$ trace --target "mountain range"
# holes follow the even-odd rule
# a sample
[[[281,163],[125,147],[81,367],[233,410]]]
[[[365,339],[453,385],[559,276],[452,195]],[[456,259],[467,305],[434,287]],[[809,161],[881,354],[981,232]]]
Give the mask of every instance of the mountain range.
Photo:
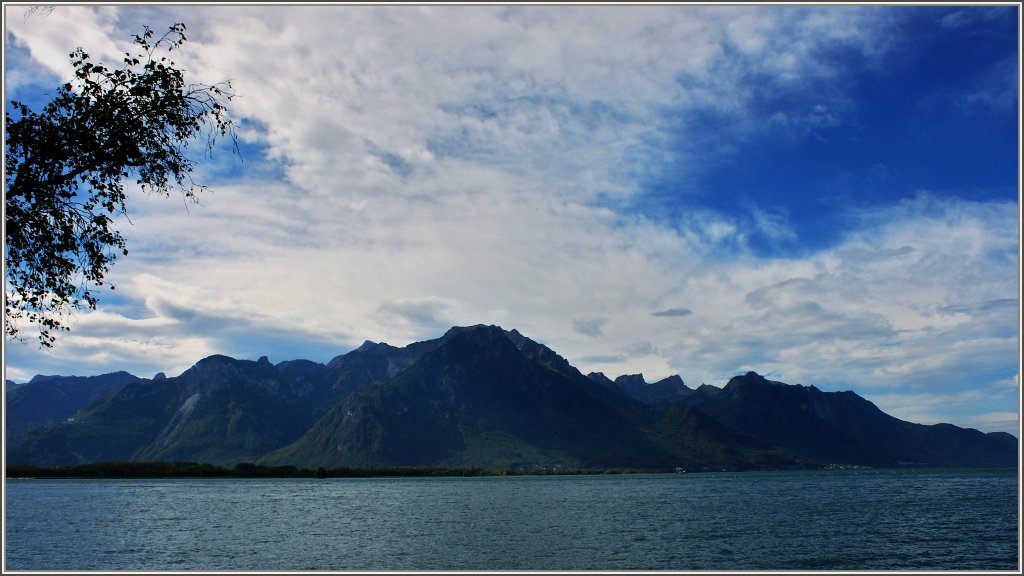
[[[600,373],[583,374],[555,352],[513,330],[481,325],[453,328],[439,338],[400,347],[370,342],[325,364],[299,360],[271,364],[265,356],[254,362],[217,355],[203,359],[177,377],[139,378],[123,371],[91,378],[40,376],[23,385],[8,382],[5,394],[7,463],[47,466],[114,461],[187,461],[229,465],[245,462],[313,468],[373,468],[407,466],[505,468],[561,467],[583,469],[717,470],[772,469],[836,465],[863,466],[1017,466],[1018,439],[1008,433],[984,433],[947,424],[919,425],[893,418],[853,392],[823,392],[816,388],[770,381],[753,372],[733,378],[722,388],[704,385],[692,390],[677,375],[649,385],[640,374],[612,379]]]

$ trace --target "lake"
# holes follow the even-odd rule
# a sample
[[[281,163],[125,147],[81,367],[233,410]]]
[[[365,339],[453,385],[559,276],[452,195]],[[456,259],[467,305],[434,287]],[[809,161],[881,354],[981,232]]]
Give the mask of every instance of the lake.
[[[330,479],[7,480],[6,487],[6,570],[324,570],[619,570],[634,569],[681,570],[1016,570],[1018,566],[1018,483],[1016,470],[858,470],[686,474],[443,478]]]

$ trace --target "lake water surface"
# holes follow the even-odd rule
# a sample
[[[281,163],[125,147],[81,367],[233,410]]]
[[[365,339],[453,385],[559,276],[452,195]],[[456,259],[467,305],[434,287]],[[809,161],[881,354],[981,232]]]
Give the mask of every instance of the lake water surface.
[[[6,486],[6,570],[126,569],[131,570],[473,570],[627,570],[813,570],[836,569],[1017,570],[1019,563],[1017,470],[838,470],[824,471],[658,475],[556,476],[449,478],[329,479],[7,480]]]

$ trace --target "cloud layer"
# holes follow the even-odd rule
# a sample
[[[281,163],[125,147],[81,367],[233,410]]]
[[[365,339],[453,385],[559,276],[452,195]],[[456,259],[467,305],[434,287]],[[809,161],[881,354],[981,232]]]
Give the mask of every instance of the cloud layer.
[[[831,55],[841,52],[864,67],[881,67],[892,46],[893,15],[885,10],[739,7],[212,7],[154,8],[59,7],[49,18],[8,18],[8,42],[57,76],[66,71],[67,19],[83,32],[77,40],[113,60],[140,23],[187,21],[191,41],[177,57],[197,79],[232,79],[246,158],[243,165],[225,151],[203,164],[201,176],[216,190],[196,206],[138,195],[123,226],[132,252],[112,271],[117,290],[96,313],[78,315],[77,324],[50,353],[12,345],[7,352],[8,377],[23,381],[36,372],[95,373],[110,369],[178,373],[208,353],[326,360],[369,339],[398,345],[436,336],[453,324],[496,323],[547,343],[584,371],[643,372],[650,381],[678,372],[691,384],[719,384],[748,368],[790,382],[857,390],[895,413],[930,421],[972,417],[979,426],[1006,428],[1015,390],[998,384],[1017,377],[1018,209],[1015,203],[951,198],[923,190],[903,201],[849,207],[850,231],[832,246],[800,255],[765,256],[754,248],[755,237],[785,244],[800,242],[785,212],[753,202],[731,214],[687,205],[687,198],[701,193],[695,175],[766,131],[798,139],[849,120],[856,105],[842,94],[849,80]],[[643,204],[645,182],[678,173],[678,209],[671,218]],[[822,98],[800,110],[766,113],[758,107],[766,96],[814,89]],[[725,132],[705,133],[692,120],[709,115],[727,119]],[[966,401],[992,386],[1001,402],[980,408]],[[916,398],[962,398],[956,413]]]

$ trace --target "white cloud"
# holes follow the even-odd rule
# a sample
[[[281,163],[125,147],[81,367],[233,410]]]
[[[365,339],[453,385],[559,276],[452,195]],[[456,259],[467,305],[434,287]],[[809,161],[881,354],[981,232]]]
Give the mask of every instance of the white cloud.
[[[594,337],[604,337],[603,326],[607,322],[607,318],[596,318],[590,317],[586,318],[572,319],[572,325],[574,331],[585,336]]]
[[[762,209],[754,209],[752,215],[755,227],[762,234],[772,241],[776,242],[785,241],[793,241],[797,239],[797,235],[789,225],[788,219],[785,214],[780,213],[777,211],[769,211]]]
[[[692,314],[692,311],[686,308],[673,308],[654,312],[650,315],[657,317],[684,317]]]
[[[909,386],[934,390],[954,389],[993,367],[1011,364],[1016,346],[1016,207],[1009,204],[982,204],[925,197],[870,216],[873,224],[838,246],[801,260],[755,260],[746,258],[704,263],[671,288],[676,300],[700,303],[691,314],[667,325],[648,315],[646,323],[631,319],[629,331],[617,315],[610,315],[606,333],[622,340],[618,345],[606,340],[604,349],[589,349],[580,357],[619,354],[632,342],[642,338],[661,343],[659,353],[690,382],[722,383],[737,370],[750,369],[781,374],[787,381],[864,388]],[[634,362],[622,371],[641,371]]]
[[[33,59],[62,81],[71,80],[73,70],[70,66],[69,53],[82,46],[95,62],[119,63],[132,39],[126,35],[122,38],[112,38],[110,33],[116,21],[117,9],[112,7],[63,6],[48,13],[27,14],[32,6],[5,6],[6,16],[6,32],[15,45],[27,48]],[[69,30],[74,30],[74,34],[69,34]]]
[[[1005,406],[1013,406],[1012,402],[1017,396],[1016,377],[1007,380],[991,383],[964,390],[944,392],[890,392],[867,395],[868,399],[885,412],[904,420],[927,425],[942,423],[951,423],[964,427],[971,427],[985,432],[1000,431],[1018,431],[1019,413],[998,408]],[[1006,381],[1015,383],[1012,387],[1005,386]]]
[[[393,319],[393,332],[398,331],[404,332],[411,329],[417,331],[432,328],[438,335],[457,323],[452,320],[452,304],[442,299],[433,297],[389,300],[382,302],[379,307],[379,312],[386,317],[381,322],[386,326]]]
[[[397,345],[438,336],[447,324],[497,323],[549,344],[585,372],[644,373],[653,380],[679,371],[689,384],[722,384],[736,372],[752,369],[792,382],[953,387],[963,370],[1006,363],[1017,330],[1009,311],[1016,295],[1016,206],[950,201],[927,196],[861,214],[864,230],[831,249],[800,259],[758,259],[750,253],[746,229],[783,243],[796,238],[784,213],[750,205],[737,214],[690,211],[673,227],[615,211],[616,202],[637,192],[644,176],[660,171],[672,141],[682,173],[700,169],[697,152],[728,150],[730,143],[770,126],[750,112],[752,73],[764,74],[756,89],[796,90],[803,83],[838,91],[819,48],[839,42],[873,58],[884,51],[885,23],[854,7],[834,11],[679,7],[247,7],[166,7],[166,21],[188,21],[191,41],[176,57],[199,80],[231,79],[238,94],[236,113],[248,122],[242,138],[265,149],[268,159],[248,158],[249,166],[271,161],[284,172],[284,181],[268,181],[259,170],[213,184],[215,192],[187,212],[177,199],[133,197],[129,208],[133,224],[124,228],[132,253],[112,270],[118,296],[81,320],[51,354],[8,350],[9,377],[31,376],[34,366],[62,366],[72,373],[94,373],[112,366],[175,374],[210,352],[253,358],[270,352],[276,361],[304,356],[323,361],[368,339]],[[88,32],[75,38],[106,53],[123,40],[131,8],[59,8],[47,20],[9,26],[9,33],[49,70],[62,71],[60,25],[73,18]],[[710,109],[735,121],[717,135],[688,132],[685,121],[665,128],[665,118]],[[790,122],[794,131],[841,123],[844,103],[831,101]]]

